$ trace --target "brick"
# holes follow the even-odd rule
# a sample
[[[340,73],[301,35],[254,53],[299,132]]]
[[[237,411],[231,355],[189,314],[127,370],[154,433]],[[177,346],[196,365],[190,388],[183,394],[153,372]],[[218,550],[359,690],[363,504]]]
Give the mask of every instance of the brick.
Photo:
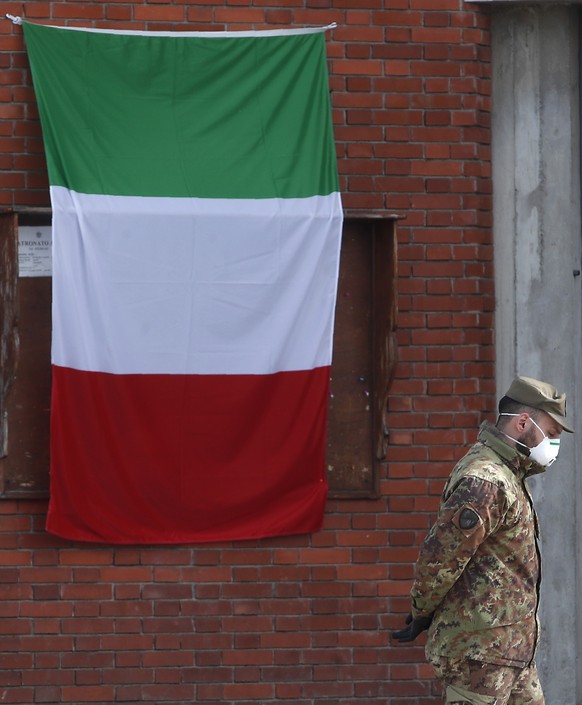
[[[374,76],[381,75],[383,66],[382,62],[378,61],[350,60],[334,60],[332,64],[334,72],[340,75],[357,75]]]
[[[167,5],[136,5],[133,10],[134,18],[136,21],[151,22],[182,22],[184,19],[184,8]]]
[[[344,42],[348,44],[355,42],[364,42],[370,44],[382,43],[384,40],[384,28],[381,26],[363,26],[357,27],[353,26],[338,26],[334,31],[334,41],[339,42]]]
[[[366,93],[370,92],[372,84],[372,79],[368,77],[363,77],[359,76],[355,77],[351,76],[347,78],[346,85],[347,90],[351,93],[366,92]]]
[[[98,3],[85,3],[71,7],[64,3],[51,3],[52,7],[51,14],[53,19],[69,19],[77,21],[98,20],[103,18],[104,14],[104,9],[102,4]],[[83,26],[83,22],[79,22],[79,26]]]
[[[259,683],[251,684],[240,684],[229,684],[225,685],[223,690],[225,699],[240,700],[263,700],[272,698],[274,694],[274,686],[271,684],[263,684]]]
[[[126,6],[115,5],[106,7],[105,12],[107,19],[116,21],[117,22],[130,22],[132,15],[131,10],[132,9]]]
[[[194,689],[192,685],[186,684],[166,684],[160,685],[153,684],[143,686],[141,690],[144,702],[151,700],[157,702],[171,701],[178,702],[191,702],[194,698]]]
[[[232,24],[242,24],[249,28],[255,23],[263,23],[265,20],[265,11],[259,9],[243,8],[239,9],[231,7],[226,8],[219,8],[215,10],[214,17],[215,21],[224,23],[225,25]]]
[[[416,28],[411,31],[411,38],[413,42],[421,44],[440,43],[444,43],[448,45],[457,45],[461,40],[461,30],[454,28],[445,28],[426,27],[422,28]]]

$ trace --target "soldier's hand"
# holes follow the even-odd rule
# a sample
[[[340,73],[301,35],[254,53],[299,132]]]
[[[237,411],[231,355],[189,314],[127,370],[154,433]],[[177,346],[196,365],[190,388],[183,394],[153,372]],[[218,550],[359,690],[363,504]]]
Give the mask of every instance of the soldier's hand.
[[[431,615],[427,617],[417,617],[415,620],[410,612],[406,618],[405,623],[407,627],[401,630],[392,633],[392,637],[401,643],[404,643],[414,641],[421,633],[429,628],[432,622],[433,616]]]

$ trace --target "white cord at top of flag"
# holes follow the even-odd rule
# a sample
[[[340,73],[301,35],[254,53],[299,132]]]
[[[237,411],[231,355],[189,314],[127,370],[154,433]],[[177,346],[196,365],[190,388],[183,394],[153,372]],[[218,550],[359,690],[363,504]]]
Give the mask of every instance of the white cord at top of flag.
[[[178,31],[172,32],[106,29],[101,29],[89,27],[84,28],[72,26],[60,26],[59,29],[63,29],[115,34],[126,34],[168,36],[180,36],[213,37],[236,36],[240,37],[249,36],[272,36],[290,34],[306,34],[326,31],[337,27],[337,23],[333,22],[324,26],[315,26],[300,28],[266,30],[234,31]],[[22,25],[23,21],[22,17],[13,15],[6,13],[5,17],[10,20],[16,25]]]

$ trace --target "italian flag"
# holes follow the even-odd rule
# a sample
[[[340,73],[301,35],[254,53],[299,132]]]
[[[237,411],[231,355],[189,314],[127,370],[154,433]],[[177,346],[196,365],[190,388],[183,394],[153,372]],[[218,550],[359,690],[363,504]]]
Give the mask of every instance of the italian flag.
[[[47,526],[50,532],[75,540],[115,543],[177,543],[238,540],[315,531],[321,527],[327,491],[325,464],[327,404],[342,221],[327,78],[324,28],[282,31],[181,33],[131,32],[50,27],[24,22],[23,26],[43,130],[53,213],[53,339],[52,343],[51,488]]]

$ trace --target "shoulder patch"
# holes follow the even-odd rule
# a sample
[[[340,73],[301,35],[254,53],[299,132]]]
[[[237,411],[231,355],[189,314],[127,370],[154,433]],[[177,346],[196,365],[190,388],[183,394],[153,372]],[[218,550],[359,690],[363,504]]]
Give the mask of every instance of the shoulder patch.
[[[460,506],[452,518],[452,524],[468,538],[479,532],[483,525],[483,520],[475,506],[469,503],[466,503]]]
[[[459,519],[459,527],[464,530],[470,529],[477,525],[480,518],[478,514],[473,510],[469,508],[464,508],[460,514]]]

